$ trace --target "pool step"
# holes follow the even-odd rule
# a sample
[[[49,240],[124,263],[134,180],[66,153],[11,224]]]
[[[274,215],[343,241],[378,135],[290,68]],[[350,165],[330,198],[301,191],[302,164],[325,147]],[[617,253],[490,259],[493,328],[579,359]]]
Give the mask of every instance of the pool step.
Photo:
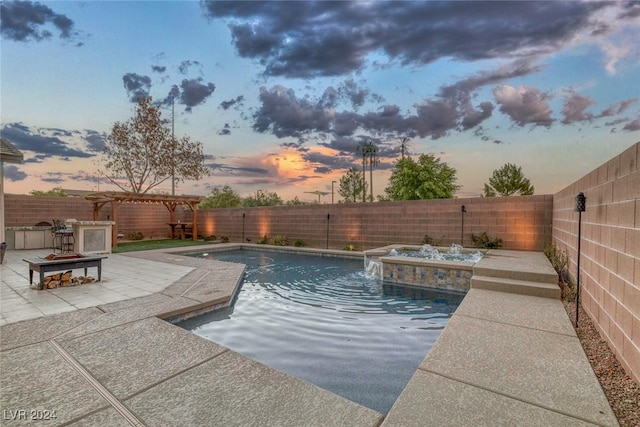
[[[521,266],[516,263],[514,265],[486,266],[480,263],[475,265],[473,271],[474,275],[482,277],[491,277],[521,281],[537,282],[556,285],[558,281],[558,275],[545,258],[546,265],[536,266],[532,268],[524,268],[528,266]]]
[[[560,299],[561,295],[561,291],[558,285],[549,283],[534,281],[511,279],[512,278],[493,277],[474,275],[471,279],[471,288],[483,289],[511,293],[543,297],[556,299]]]

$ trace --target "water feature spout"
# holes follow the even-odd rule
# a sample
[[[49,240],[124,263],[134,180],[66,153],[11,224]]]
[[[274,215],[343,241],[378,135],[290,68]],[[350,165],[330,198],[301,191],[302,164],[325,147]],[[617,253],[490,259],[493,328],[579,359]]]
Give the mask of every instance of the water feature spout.
[[[383,267],[382,263],[378,258],[374,257],[368,258],[365,253],[364,261],[364,265],[365,273],[369,276],[381,280],[383,279]]]
[[[449,249],[449,254],[453,254],[458,255],[462,253],[463,247],[462,245],[457,244],[453,243]]]

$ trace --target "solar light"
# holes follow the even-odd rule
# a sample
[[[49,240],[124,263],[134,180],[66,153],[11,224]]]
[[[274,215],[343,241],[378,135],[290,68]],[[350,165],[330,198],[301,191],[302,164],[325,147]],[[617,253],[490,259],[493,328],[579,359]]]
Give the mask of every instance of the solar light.
[[[575,211],[578,212],[584,212],[586,209],[586,198],[583,192],[581,192],[576,196],[575,203]]]

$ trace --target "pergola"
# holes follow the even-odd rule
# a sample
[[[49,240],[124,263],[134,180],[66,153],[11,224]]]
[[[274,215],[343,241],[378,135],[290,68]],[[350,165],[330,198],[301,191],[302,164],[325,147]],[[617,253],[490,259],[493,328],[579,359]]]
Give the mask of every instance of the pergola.
[[[127,192],[95,192],[83,197],[93,203],[93,217],[94,221],[98,220],[100,211],[106,204],[111,204],[111,218],[117,224],[112,229],[112,246],[117,247],[117,232],[118,212],[120,205],[124,203],[147,204],[163,204],[169,211],[169,223],[175,223],[175,210],[177,206],[186,205],[192,210],[192,239],[197,241],[197,206],[200,202],[202,198],[198,196],[177,196],[158,194],[142,194]]]

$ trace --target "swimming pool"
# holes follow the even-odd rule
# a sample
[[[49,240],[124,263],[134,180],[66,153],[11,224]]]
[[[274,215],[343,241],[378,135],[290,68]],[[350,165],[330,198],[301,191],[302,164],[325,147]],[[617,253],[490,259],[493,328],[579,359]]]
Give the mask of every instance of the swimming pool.
[[[179,326],[272,367],[312,383],[386,415],[389,410],[463,298],[464,294],[444,292],[386,284],[364,274],[362,260],[243,249],[234,251],[191,255],[247,264],[244,282],[232,306],[182,322]]]

